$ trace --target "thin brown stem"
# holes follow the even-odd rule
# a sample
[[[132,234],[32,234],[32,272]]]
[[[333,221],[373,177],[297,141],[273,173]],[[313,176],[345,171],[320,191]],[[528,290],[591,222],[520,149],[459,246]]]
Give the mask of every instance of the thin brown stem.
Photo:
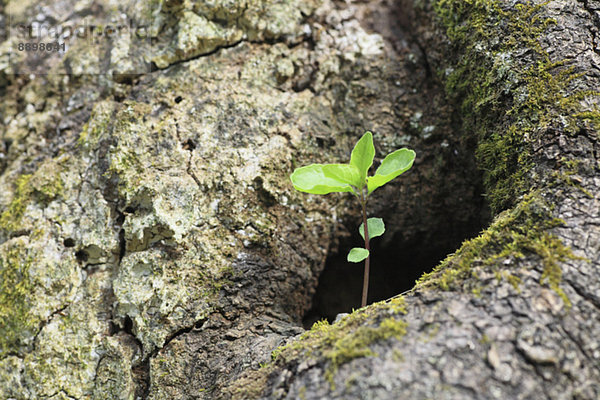
[[[369,284],[370,262],[370,253],[365,260],[364,272],[363,285],[362,298],[361,307],[365,307],[367,303],[368,289]],[[369,244],[369,236],[367,220],[366,207],[366,197],[363,190],[361,193],[361,202],[363,218],[364,233],[365,245],[366,250],[370,251]]]

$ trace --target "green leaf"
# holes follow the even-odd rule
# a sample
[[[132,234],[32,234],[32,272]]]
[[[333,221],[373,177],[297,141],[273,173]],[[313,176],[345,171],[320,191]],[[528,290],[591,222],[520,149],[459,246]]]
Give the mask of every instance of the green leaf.
[[[349,253],[346,259],[350,262],[358,263],[366,259],[369,255],[369,251],[363,248],[352,248]]]
[[[376,237],[383,235],[385,231],[385,226],[383,220],[380,218],[369,218],[367,221],[368,233],[370,239]],[[364,223],[362,223],[359,228],[359,232],[363,239],[365,238],[364,233]]]
[[[294,187],[298,191],[315,194],[326,194],[334,192],[352,192],[353,190],[351,186],[334,178],[325,176],[322,164],[313,164],[296,169],[290,177]]]
[[[360,189],[364,188],[364,183],[366,179],[368,171],[371,166],[372,165],[375,153],[375,149],[373,143],[372,133],[367,131],[356,144],[353,150],[352,149],[350,164],[354,166],[358,169],[361,183],[358,187]]]
[[[369,177],[367,180],[369,194],[379,187],[384,185],[412,167],[416,155],[414,151],[404,148],[395,151],[387,155],[377,170],[374,176]]]
[[[326,177],[334,179],[340,182],[346,183],[354,186],[358,188],[364,185],[364,179],[361,183],[360,173],[357,167],[353,165],[345,164],[327,164],[322,166],[323,172]]]

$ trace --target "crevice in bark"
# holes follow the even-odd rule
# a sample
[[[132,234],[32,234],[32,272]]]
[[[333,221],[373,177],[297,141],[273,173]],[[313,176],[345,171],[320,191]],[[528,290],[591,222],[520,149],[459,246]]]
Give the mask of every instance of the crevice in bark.
[[[61,398],[62,397],[65,397],[72,400],[78,400],[78,398],[70,395],[66,390],[62,389],[58,391],[54,393],[53,393],[47,397],[47,398],[51,399],[57,397],[62,394]]]
[[[170,344],[173,340],[194,330],[200,330],[204,324],[207,319],[201,319],[196,321],[192,326],[184,327],[178,330],[167,337],[164,344],[161,348],[164,348]],[[160,349],[156,349],[148,358],[150,358],[156,355]]]
[[[600,311],[600,297],[592,293],[588,293],[582,288],[578,282],[573,282],[565,279],[576,293]]]
[[[137,399],[146,399],[148,395],[150,387],[150,355],[144,359],[132,365],[131,373],[133,381],[135,382],[135,395]],[[122,322],[122,327],[119,323],[116,327],[113,323],[112,328],[116,330],[113,334],[120,332],[128,335],[133,339],[140,350],[140,353],[143,353],[143,345],[139,339],[138,339],[133,331],[133,321],[129,316],[125,316]]]
[[[231,49],[236,47],[243,43],[247,43],[253,45],[274,45],[280,43],[285,44],[288,48],[292,49],[300,45],[313,40],[308,37],[304,37],[296,42],[291,43],[283,39],[246,40],[242,39],[228,44],[221,45],[210,51],[171,62],[169,65],[163,68],[159,68],[153,61],[151,64],[151,72],[165,70],[177,65],[190,62],[202,58],[209,57],[223,50]]]
[[[34,336],[32,342],[33,351],[36,351],[36,346],[37,340],[43,329],[49,324],[50,324],[56,315],[64,315],[64,311],[68,308],[70,304],[66,304],[51,313],[47,319],[43,322]]]
[[[373,240],[371,261],[372,265],[369,290],[368,304],[384,300],[412,289],[417,279],[424,273],[429,272],[449,254],[458,248],[463,241],[473,237],[487,225],[487,206],[483,201],[477,206],[485,217],[480,219],[474,219],[463,226],[457,226],[456,221],[441,218],[430,227],[432,231],[404,238],[401,230],[388,242]],[[312,300],[312,306],[303,319],[304,328],[309,328],[315,322],[324,318],[333,323],[338,313],[348,313],[360,307],[362,276],[362,263],[356,264],[349,263],[346,258],[350,248],[358,246],[361,240],[357,234],[341,241],[337,250],[331,253],[326,262],[325,268],[321,274],[316,292]],[[447,210],[448,214],[452,214],[453,210]],[[348,229],[355,230],[355,226]]]
[[[83,263],[85,263],[88,259],[89,255],[88,254],[85,250],[78,250],[75,252],[75,256],[78,262]]]
[[[126,252],[126,248],[125,231],[122,227],[119,231],[119,236],[118,234],[119,242],[119,250],[117,266],[120,266],[121,262],[124,257]]]
[[[387,228],[384,238],[373,240],[368,303],[384,300],[412,289],[416,280],[424,273],[430,271],[449,254],[458,249],[463,241],[475,236],[490,223],[490,210],[484,197],[483,176],[474,157],[477,141],[471,138],[465,138],[459,114],[460,105],[445,96],[444,86],[439,80],[435,57],[431,58],[429,49],[413,25],[416,18],[410,2],[399,1],[377,3],[382,8],[372,7],[363,23],[367,28],[381,34],[388,49],[394,49],[390,56],[395,57],[411,74],[410,82],[416,82],[414,87],[406,86],[406,92],[398,91],[397,104],[399,124],[403,129],[397,133],[412,136],[407,146],[416,150],[418,158],[412,171],[392,189],[376,193],[368,206],[369,217],[383,217]],[[350,249],[361,245],[361,239],[356,231],[359,223],[349,215],[343,222],[346,238],[339,232],[332,246],[309,310],[302,321],[306,329],[316,321],[324,318],[332,322],[338,313],[347,313],[360,307],[362,272],[363,265],[349,263],[346,258]]]
[[[132,375],[134,380],[136,384],[135,396],[139,399],[147,399],[150,389],[150,358],[148,357],[139,364],[132,367]]]
[[[155,348],[143,359],[132,366],[132,375],[133,379],[136,384],[135,395],[137,399],[146,400],[150,394],[151,384],[151,369],[150,362],[160,351],[166,347],[175,339],[181,336],[189,333],[193,331],[202,329],[206,319],[200,319],[190,326],[184,327],[174,332],[166,338],[163,346],[159,348]],[[113,333],[122,332],[132,337],[140,348],[140,352],[143,352],[143,345],[136,336],[133,330],[133,321],[127,315],[123,321],[123,327],[112,325]]]

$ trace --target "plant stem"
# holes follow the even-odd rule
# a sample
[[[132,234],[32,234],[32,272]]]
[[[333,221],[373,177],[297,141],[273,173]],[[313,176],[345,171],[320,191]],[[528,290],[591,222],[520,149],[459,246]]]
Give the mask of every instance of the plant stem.
[[[370,263],[370,252],[365,261],[364,272],[362,297],[361,308],[366,306],[367,302],[368,290],[369,283]],[[361,197],[360,199],[362,208],[363,220],[364,231],[365,247],[366,250],[370,251],[369,244],[369,236],[367,220],[366,207],[366,197],[363,190],[361,193]]]

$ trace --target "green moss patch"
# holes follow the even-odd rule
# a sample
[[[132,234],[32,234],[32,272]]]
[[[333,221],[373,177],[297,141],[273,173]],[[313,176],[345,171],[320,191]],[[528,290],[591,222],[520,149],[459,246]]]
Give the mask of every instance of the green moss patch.
[[[26,243],[22,241],[9,247],[5,244],[3,250],[0,254],[0,354],[13,350],[22,345],[21,340],[24,335],[31,334],[39,322],[29,315],[32,287],[29,275],[29,270],[32,260],[25,252]]]
[[[456,253],[450,256],[431,272],[422,276],[416,285],[422,288],[433,286],[446,290],[455,288],[468,278],[476,278],[472,281],[477,282],[476,267],[493,269],[500,279],[505,278],[518,289],[520,279],[506,271],[506,267],[499,264],[504,260],[523,260],[529,257],[537,257],[543,265],[542,284],[547,284],[561,296],[566,305],[571,305],[560,285],[562,273],[559,263],[575,257],[570,248],[564,245],[559,238],[548,232],[552,228],[563,225],[564,221],[551,217],[552,207],[541,199],[536,193],[527,195],[523,201],[513,209],[501,213],[487,230],[476,238],[466,241]],[[478,292],[479,287],[474,286],[473,290]]]
[[[372,356],[377,356],[370,347],[373,343],[394,337],[400,339],[406,333],[407,323],[398,318],[398,314],[405,314],[404,297],[397,297],[385,302],[376,303],[370,306],[356,311],[345,317],[338,323],[331,325],[326,321],[317,322],[297,340],[276,350],[273,354],[275,364],[284,363],[288,360],[300,358],[300,354],[304,354],[303,356],[323,358],[329,362],[326,372],[327,379],[333,384],[333,377],[340,366],[356,358]],[[381,317],[387,314],[390,316]]]
[[[60,175],[60,167],[57,162],[53,160],[49,160],[40,166],[34,174],[24,174],[19,176],[14,183],[14,190],[12,200],[8,206],[0,215],[0,229],[6,232],[15,232],[24,229],[23,219],[27,205],[34,201],[46,206],[51,201],[62,194],[64,185]]]
[[[22,225],[21,222],[27,205],[30,200],[30,195],[32,191],[30,184],[31,175],[26,174],[18,177],[15,183],[15,188],[13,198],[6,210],[4,210],[0,216],[0,228],[7,232],[15,231],[21,229]]]
[[[477,142],[476,158],[483,173],[489,203],[494,213],[501,212],[490,227],[476,238],[465,242],[459,250],[444,261],[432,273],[422,276],[417,285],[421,287],[435,286],[445,290],[454,288],[470,277],[475,295],[481,293],[476,274],[477,267],[493,269],[500,279],[506,279],[518,289],[521,280],[503,265],[500,269],[500,262],[533,257],[539,258],[543,265],[542,283],[548,284],[569,304],[568,299],[560,288],[561,273],[560,262],[577,257],[550,230],[564,223],[553,217],[552,207],[545,202],[540,194],[541,188],[566,183],[578,187],[571,175],[577,160],[559,160],[554,171],[540,178],[534,171],[535,162],[532,143],[545,133],[554,129],[573,134],[587,124],[600,120],[598,109],[582,110],[581,99],[599,95],[591,91],[575,90],[575,83],[581,76],[567,60],[553,60],[543,48],[538,38],[557,22],[545,16],[543,11],[548,2],[536,4],[528,0],[505,10],[496,0],[439,0],[434,4],[438,20],[455,48],[452,53],[459,55],[441,75],[445,82],[448,98],[459,105],[462,127],[468,141],[472,136]]]
[[[525,2],[507,10],[501,8],[498,2],[493,0],[438,0],[435,5],[435,11],[450,40],[460,56],[442,73],[448,97],[460,107],[464,132],[477,138],[477,160],[483,172],[490,205],[497,212],[510,207],[536,183],[530,179],[533,163],[530,142],[552,126],[559,126],[567,133],[573,133],[583,124],[600,120],[598,110],[582,110],[580,100],[599,93],[573,89],[573,82],[581,76],[569,64],[569,60],[552,60],[537,39],[556,22],[543,16],[543,8],[548,2],[537,4]]]
[[[43,204],[48,204],[49,202],[62,195],[64,188],[64,183],[60,175],[61,167],[55,160],[49,160],[41,165],[31,178],[30,182],[37,200]]]

